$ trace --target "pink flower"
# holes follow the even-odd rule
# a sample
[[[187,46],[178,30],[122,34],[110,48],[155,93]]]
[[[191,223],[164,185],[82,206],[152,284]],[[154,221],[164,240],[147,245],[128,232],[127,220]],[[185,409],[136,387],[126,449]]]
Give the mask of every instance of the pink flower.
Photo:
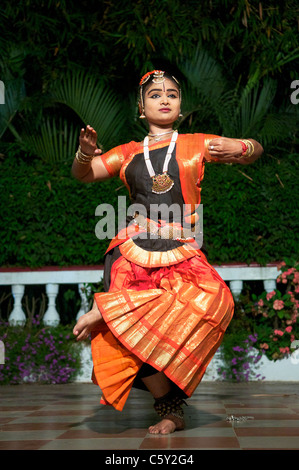
[[[292,326],[289,326],[285,328],[285,330],[287,333],[291,333],[292,329]]]
[[[280,336],[281,336],[285,333],[280,330],[274,330],[274,334]]]
[[[258,305],[262,307],[263,306],[264,306],[263,298],[262,300],[261,298],[258,302]]]
[[[280,262],[277,266],[277,269],[279,270],[282,268],[280,267],[286,266],[286,263],[284,261]]]
[[[281,300],[275,300],[273,304],[273,308],[276,310],[282,310],[284,307],[284,302]]]
[[[280,353],[281,352],[285,354],[289,353],[289,348],[287,347],[284,348],[282,347],[278,349],[280,349]]]
[[[260,343],[260,348],[265,350],[268,349],[269,349],[269,345],[266,343],[262,343],[261,345]]]
[[[273,291],[271,292],[266,295],[266,299],[269,300],[276,294],[276,291]]]

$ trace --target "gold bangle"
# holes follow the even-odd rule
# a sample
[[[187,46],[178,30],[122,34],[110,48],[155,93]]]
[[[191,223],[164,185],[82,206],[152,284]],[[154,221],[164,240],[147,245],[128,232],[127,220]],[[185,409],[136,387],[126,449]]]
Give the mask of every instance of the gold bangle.
[[[83,157],[81,153],[78,151],[77,150],[75,157],[78,162],[82,164],[87,164],[91,163],[91,161],[93,160],[93,156],[92,158],[87,158]]]
[[[251,156],[254,152],[254,146],[252,142],[246,139],[237,139],[242,142],[247,146],[246,152],[239,157],[240,158],[246,158]]]
[[[78,148],[78,149],[75,155],[76,160],[80,163],[83,164],[88,164],[93,160],[94,156],[95,155],[87,155],[82,152],[80,144]]]
[[[91,163],[91,160],[86,161],[81,159],[80,158],[78,154],[78,151],[75,156],[75,157],[78,162],[78,163],[83,164],[87,164]]]
[[[83,157],[87,159],[91,159],[95,156],[92,154],[88,155],[83,153],[80,145],[79,144],[78,151],[81,155]]]

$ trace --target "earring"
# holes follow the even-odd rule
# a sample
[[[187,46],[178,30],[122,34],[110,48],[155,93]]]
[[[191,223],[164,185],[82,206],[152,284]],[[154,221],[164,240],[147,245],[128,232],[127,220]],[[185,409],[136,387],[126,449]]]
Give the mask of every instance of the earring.
[[[181,110],[178,117],[183,117],[183,114],[181,112]]]
[[[145,114],[144,113],[144,107],[142,110],[141,116],[140,114],[139,118],[142,119],[146,118]]]

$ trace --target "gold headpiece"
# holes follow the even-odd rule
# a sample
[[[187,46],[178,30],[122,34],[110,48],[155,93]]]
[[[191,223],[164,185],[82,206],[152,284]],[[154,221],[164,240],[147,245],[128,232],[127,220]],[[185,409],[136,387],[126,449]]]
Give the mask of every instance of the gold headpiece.
[[[154,75],[154,77],[152,81],[155,83],[163,83],[165,81],[164,72],[165,71],[155,71],[153,75]]]
[[[147,72],[141,79],[139,85],[141,86],[145,84],[149,79],[151,75],[154,75],[154,77],[153,81],[156,83],[160,83],[164,81],[165,80],[164,75],[165,72],[160,70],[152,70],[154,71]]]

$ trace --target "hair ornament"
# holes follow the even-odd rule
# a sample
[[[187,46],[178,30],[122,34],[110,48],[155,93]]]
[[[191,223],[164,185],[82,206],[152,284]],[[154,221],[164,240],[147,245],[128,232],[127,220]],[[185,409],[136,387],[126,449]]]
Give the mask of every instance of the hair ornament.
[[[165,80],[164,73],[166,72],[159,70],[152,70],[154,71],[147,72],[141,79],[139,85],[141,86],[145,84],[149,79],[151,75],[154,75],[153,83],[163,83]]]

